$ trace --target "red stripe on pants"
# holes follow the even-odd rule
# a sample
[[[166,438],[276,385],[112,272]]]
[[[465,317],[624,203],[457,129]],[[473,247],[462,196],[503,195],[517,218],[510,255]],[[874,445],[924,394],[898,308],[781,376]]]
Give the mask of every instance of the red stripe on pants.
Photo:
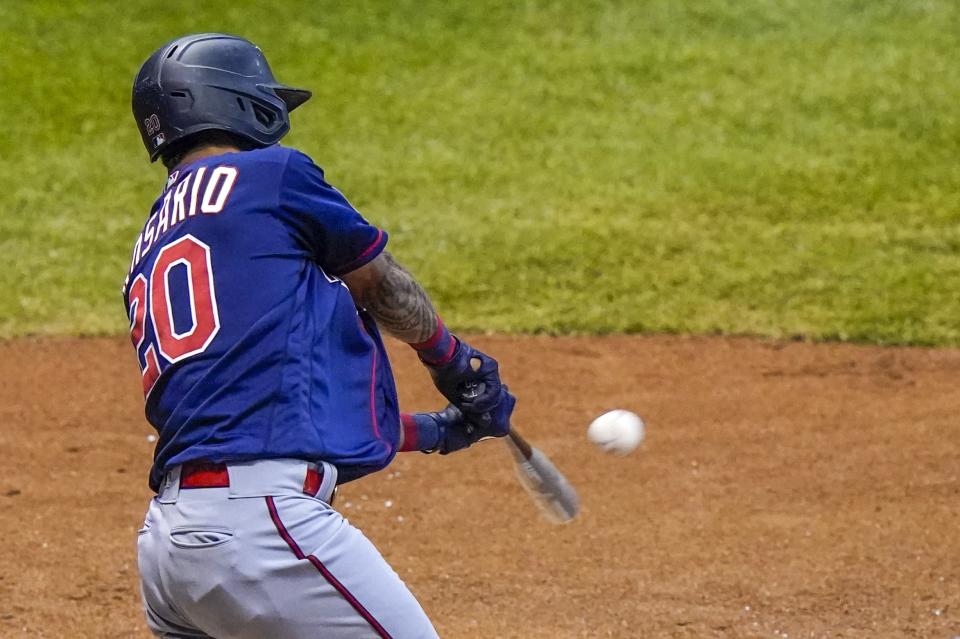
[[[379,635],[383,639],[393,639],[387,631],[341,582],[337,580],[321,561],[313,555],[305,555],[286,529],[279,516],[273,497],[267,496],[265,498],[271,518],[279,534],[287,544],[298,560],[307,559],[357,612]]]

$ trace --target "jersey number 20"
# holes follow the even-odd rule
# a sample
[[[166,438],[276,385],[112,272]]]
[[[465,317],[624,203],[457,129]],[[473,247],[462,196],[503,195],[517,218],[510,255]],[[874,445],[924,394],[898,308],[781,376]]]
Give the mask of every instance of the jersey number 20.
[[[134,279],[129,290],[131,329],[131,339],[140,358],[140,350],[146,339],[146,323],[149,316],[155,338],[146,348],[141,363],[143,390],[145,397],[149,394],[161,372],[161,362],[158,356],[163,358],[163,368],[202,352],[208,347],[218,332],[220,325],[209,246],[191,235],[187,235],[161,248],[148,278],[141,274]],[[180,264],[186,268],[191,327],[178,333],[175,325],[171,295],[171,271]]]

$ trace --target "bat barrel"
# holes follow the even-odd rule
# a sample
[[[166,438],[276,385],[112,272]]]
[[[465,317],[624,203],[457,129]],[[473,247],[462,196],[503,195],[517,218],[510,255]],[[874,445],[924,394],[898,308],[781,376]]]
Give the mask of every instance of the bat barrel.
[[[516,461],[516,468],[519,480],[540,508],[547,519],[554,523],[568,523],[574,519],[579,511],[579,498],[574,488],[547,457],[538,449],[529,445],[523,438],[518,436],[520,444],[513,436],[515,432],[511,430],[511,437],[506,441]],[[521,448],[521,443],[526,446],[527,452]]]

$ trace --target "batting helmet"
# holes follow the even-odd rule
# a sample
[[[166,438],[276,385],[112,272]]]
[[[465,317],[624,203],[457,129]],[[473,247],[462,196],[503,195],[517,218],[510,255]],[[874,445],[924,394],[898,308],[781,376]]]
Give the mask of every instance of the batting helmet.
[[[151,55],[140,69],[133,86],[132,109],[145,146],[152,161],[170,152],[178,142],[193,134],[208,130],[225,131],[239,136],[258,146],[269,146],[279,141],[290,128],[289,113],[310,98],[311,92],[286,86],[276,81],[261,50],[248,40],[227,34],[206,33],[185,36],[169,42]]]

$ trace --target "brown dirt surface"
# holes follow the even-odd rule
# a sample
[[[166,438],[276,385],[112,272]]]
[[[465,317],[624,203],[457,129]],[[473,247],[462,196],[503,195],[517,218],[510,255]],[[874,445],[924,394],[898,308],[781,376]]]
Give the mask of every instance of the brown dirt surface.
[[[584,504],[580,519],[565,527],[543,522],[515,480],[508,453],[500,442],[486,442],[453,457],[402,454],[386,472],[343,487],[337,506],[374,541],[420,599],[444,638],[673,637],[913,637],[952,639],[960,629],[960,351],[773,343],[743,339],[659,337],[552,338],[478,337],[477,346],[501,358],[505,377],[520,398],[515,422],[576,484]],[[132,350],[124,339],[63,339],[0,341],[0,637],[148,637],[140,612],[134,542],[149,495],[145,482],[151,451]],[[632,408],[648,421],[648,437],[640,449],[626,458],[607,457],[585,440],[585,428],[592,418],[613,407]],[[405,409],[434,409],[440,406],[428,378],[407,350],[392,349]]]

